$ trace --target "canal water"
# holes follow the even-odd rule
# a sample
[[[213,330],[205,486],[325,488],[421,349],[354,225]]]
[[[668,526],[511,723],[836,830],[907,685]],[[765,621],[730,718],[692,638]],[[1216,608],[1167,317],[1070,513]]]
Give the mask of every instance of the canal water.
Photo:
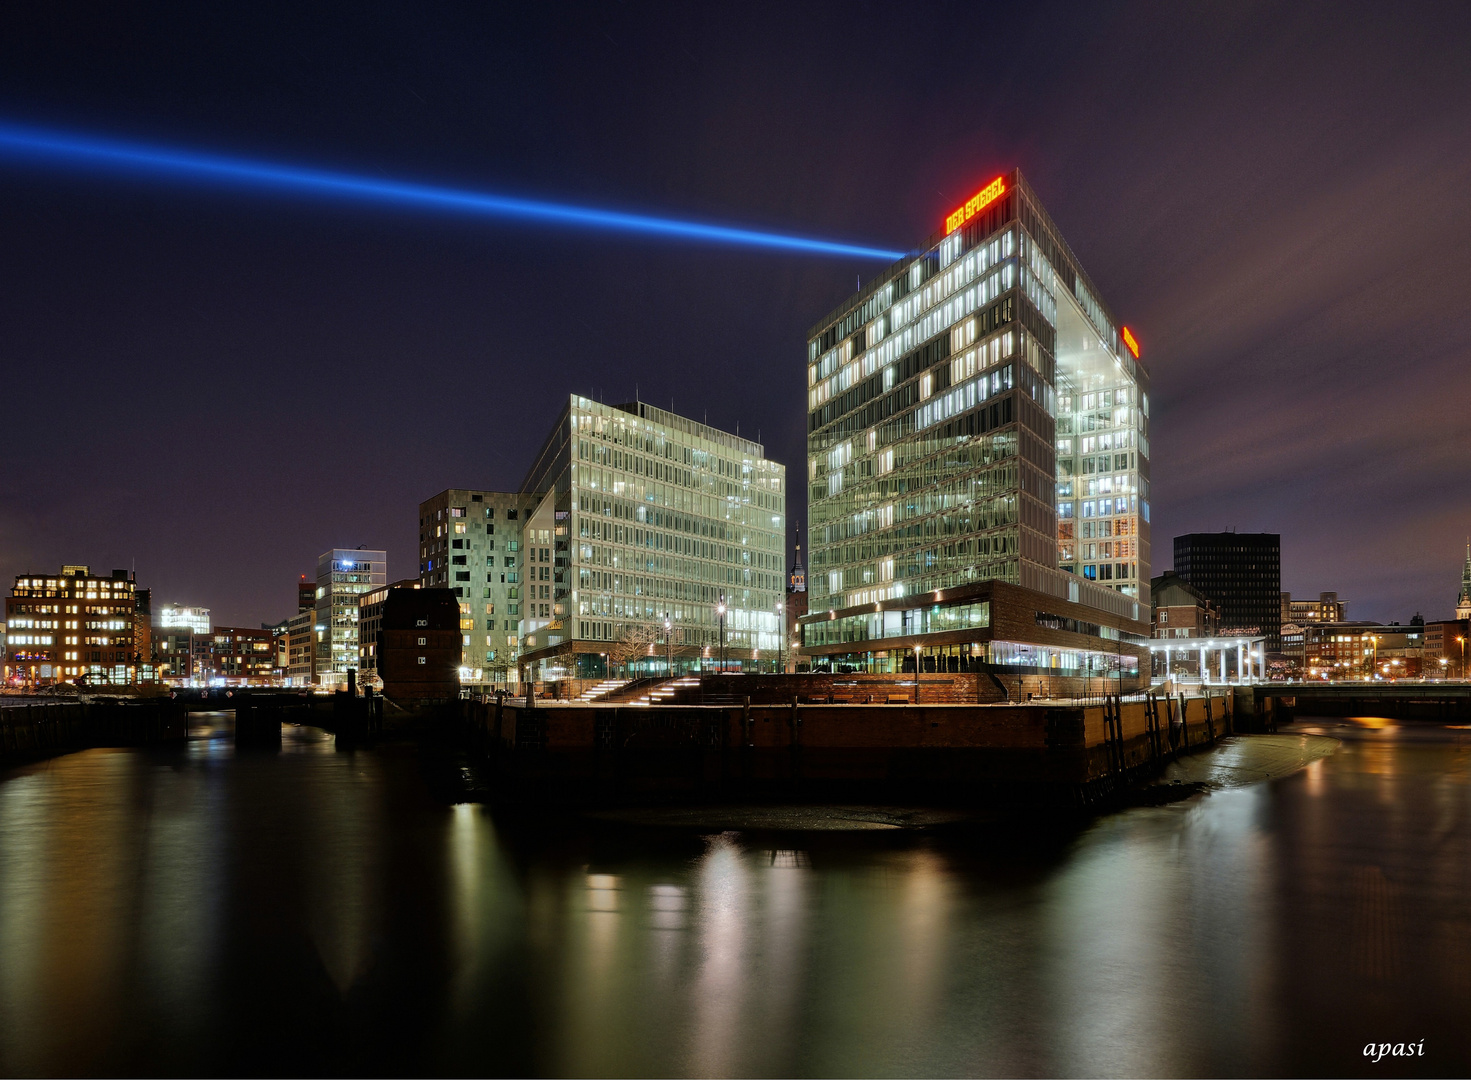
[[[280,754],[236,753],[222,718],[198,718],[188,748],[84,751],[13,770],[0,778],[0,1074],[971,1075],[1467,1074],[1471,1060],[1471,729],[1368,719],[1301,722],[1292,729],[1340,739],[1337,751],[1288,776],[1070,824],[996,820],[921,830],[886,827],[883,814],[854,812],[796,830],[769,813],[752,828],[658,827],[621,820],[515,820],[434,797],[436,768],[406,749],[339,751],[328,734],[290,727]],[[1364,1057],[1371,1044],[1414,1044],[1417,1056]]]

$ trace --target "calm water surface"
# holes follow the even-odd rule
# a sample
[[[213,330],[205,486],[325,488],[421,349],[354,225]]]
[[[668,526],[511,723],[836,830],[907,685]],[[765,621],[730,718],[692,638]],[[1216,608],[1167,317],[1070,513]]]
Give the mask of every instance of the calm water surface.
[[[826,1075],[1466,1074],[1471,1067],[1471,730],[1368,720],[1298,724],[1344,740],[1340,751],[1287,778],[1155,808],[1138,808],[1066,830],[1006,825],[938,833],[681,833],[605,823],[509,822],[476,805],[446,806],[429,795],[421,761],[408,750],[342,752],[314,729],[291,729],[280,755],[235,754],[225,728],[204,723],[185,751],[86,751],[7,773],[0,782],[0,1074],[356,1073]],[[1364,1044],[1424,1040],[1424,1058],[1368,1062]]]

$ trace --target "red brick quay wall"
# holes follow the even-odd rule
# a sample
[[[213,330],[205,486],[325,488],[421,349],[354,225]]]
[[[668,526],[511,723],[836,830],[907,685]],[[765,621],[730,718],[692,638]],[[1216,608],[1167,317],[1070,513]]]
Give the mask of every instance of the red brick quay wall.
[[[1126,700],[1097,705],[1021,704],[845,704],[774,702],[731,705],[662,705],[539,703],[529,710],[522,699],[465,703],[462,722],[472,747],[484,752],[500,792],[510,798],[584,802],[643,796],[701,797],[752,793],[962,799],[1016,798],[1031,801],[1091,801],[1159,768],[1173,756],[1207,745],[1232,732],[1232,695],[1227,690],[1212,698]]]

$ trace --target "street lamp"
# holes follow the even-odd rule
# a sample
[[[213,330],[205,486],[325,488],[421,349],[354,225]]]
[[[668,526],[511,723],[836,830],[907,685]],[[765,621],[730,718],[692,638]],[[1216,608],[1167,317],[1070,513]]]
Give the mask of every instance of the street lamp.
[[[778,622],[778,631],[777,635],[778,645],[777,670],[778,674],[784,673],[784,667],[782,653],[782,648],[785,635],[785,630],[783,614],[785,609],[783,601],[778,601],[775,606]]]
[[[922,646],[917,644],[914,648],[916,663],[915,694],[915,702],[917,706],[920,703],[921,699],[921,682],[920,684]]]
[[[666,640],[666,676],[672,679],[672,649],[671,638],[672,624],[667,612],[664,619],[664,628]]]
[[[1373,651],[1373,661],[1371,670],[1377,674],[1377,635],[1371,635],[1371,639]]]
[[[1458,636],[1457,640],[1461,647],[1461,657],[1462,661],[1461,670],[1461,678],[1463,681],[1466,679],[1465,640],[1464,636]]]
[[[725,622],[726,612],[725,596],[721,592],[716,610],[719,620],[719,638],[721,658],[721,674],[725,674],[727,661],[726,654]]]

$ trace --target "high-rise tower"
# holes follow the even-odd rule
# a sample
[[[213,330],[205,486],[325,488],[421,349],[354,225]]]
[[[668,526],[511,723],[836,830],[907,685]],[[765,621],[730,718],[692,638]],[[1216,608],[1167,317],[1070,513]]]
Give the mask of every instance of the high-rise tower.
[[[1147,637],[1149,576],[1149,384],[1135,335],[1111,313],[1019,171],[996,178],[944,220],[943,229],[812,328],[808,345],[809,616],[804,620],[804,643],[815,664],[890,671],[920,654],[927,670],[1003,666],[1006,671],[1077,675],[1132,668],[1142,652],[1114,646]]]

